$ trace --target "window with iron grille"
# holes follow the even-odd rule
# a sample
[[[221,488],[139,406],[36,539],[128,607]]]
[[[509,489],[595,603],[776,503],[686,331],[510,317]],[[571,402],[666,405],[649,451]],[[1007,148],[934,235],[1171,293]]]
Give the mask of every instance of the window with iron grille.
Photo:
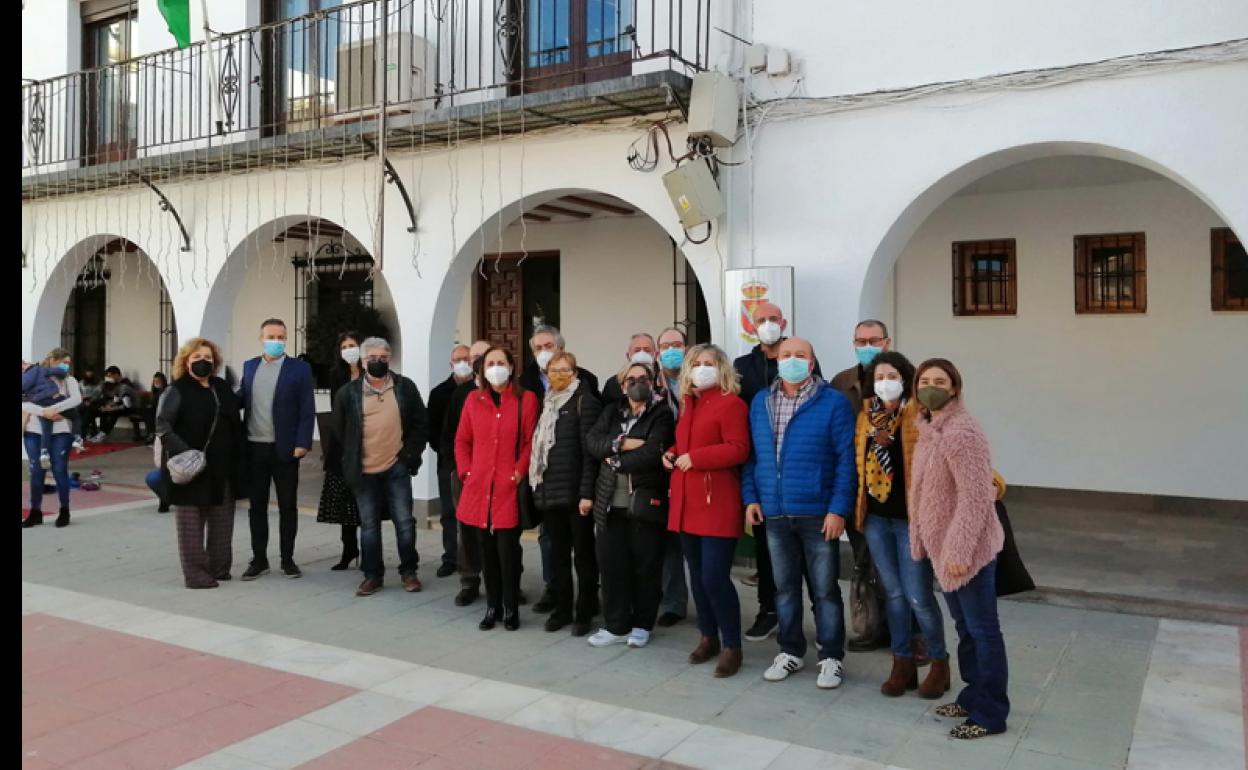
[[[1117,313],[1144,313],[1147,306],[1145,233],[1124,233],[1120,234],[1084,235],[1074,237],[1075,309],[1079,314]]]
[[[959,316],[1002,315],[1017,315],[1016,245],[1014,238],[976,241],[956,242],[952,245],[953,285],[953,312]]]
[[[1248,310],[1248,254],[1243,243],[1230,228],[1215,228],[1211,230],[1212,290],[1212,310],[1232,310],[1243,311]]]

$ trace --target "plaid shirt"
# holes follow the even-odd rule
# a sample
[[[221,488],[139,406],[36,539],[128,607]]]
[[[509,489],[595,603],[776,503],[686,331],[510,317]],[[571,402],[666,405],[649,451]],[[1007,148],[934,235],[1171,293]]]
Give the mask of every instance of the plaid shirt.
[[[784,437],[790,422],[801,406],[811,398],[815,389],[816,377],[812,377],[800,387],[794,396],[790,397],[785,393],[782,380],[777,378],[771,387],[768,403],[773,426],[776,458],[779,465]]]

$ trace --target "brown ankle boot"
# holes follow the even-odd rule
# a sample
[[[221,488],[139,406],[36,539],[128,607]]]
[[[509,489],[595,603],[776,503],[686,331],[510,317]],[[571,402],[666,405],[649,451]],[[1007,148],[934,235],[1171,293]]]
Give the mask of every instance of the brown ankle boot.
[[[936,699],[950,689],[950,671],[948,658],[942,659],[933,659],[929,670],[925,679],[918,690],[918,694],[921,698],[930,699]]]
[[[738,672],[742,664],[742,650],[739,648],[724,648],[720,654],[717,663],[714,673],[715,678],[724,678],[733,676]]]
[[[688,655],[688,661],[692,664],[700,664],[706,662],[720,653],[720,641],[716,638],[703,636],[700,640],[698,646]]]
[[[917,675],[917,670],[912,659],[893,655],[893,665],[891,674],[886,682],[882,684],[880,689],[883,694],[890,697],[898,697],[904,694],[907,689],[912,689],[918,686]]]

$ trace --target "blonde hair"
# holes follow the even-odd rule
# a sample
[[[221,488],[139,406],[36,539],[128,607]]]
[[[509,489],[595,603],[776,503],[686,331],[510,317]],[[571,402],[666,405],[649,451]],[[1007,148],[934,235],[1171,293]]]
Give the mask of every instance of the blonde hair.
[[[682,397],[695,393],[697,389],[692,382],[692,370],[698,357],[705,353],[709,353],[713,356],[718,373],[718,384],[722,393],[729,395],[739,394],[740,387],[738,374],[732,364],[724,350],[713,344],[699,344],[686,351],[679,379],[680,393]]]
[[[568,351],[564,350],[555,353],[551,358],[547,365],[547,369],[557,361],[563,360],[567,361],[574,374],[575,374],[578,368],[577,360],[575,355]]]
[[[212,352],[214,368],[211,374],[218,373],[223,365],[223,359],[221,351],[218,345],[207,338],[199,337],[193,337],[180,347],[175,357],[172,367],[172,379],[176,381],[186,375],[188,371],[187,360],[191,355],[202,347],[208,347]]]
[[[58,363],[64,359],[72,357],[70,351],[60,347],[57,347],[50,350],[43,360],[41,365],[46,368],[50,368],[53,363]]]
[[[658,375],[657,370],[654,365],[629,362],[616,373],[616,378],[622,392],[627,393],[625,382],[628,372],[635,368],[641,368],[649,375],[652,384],[655,384]]]

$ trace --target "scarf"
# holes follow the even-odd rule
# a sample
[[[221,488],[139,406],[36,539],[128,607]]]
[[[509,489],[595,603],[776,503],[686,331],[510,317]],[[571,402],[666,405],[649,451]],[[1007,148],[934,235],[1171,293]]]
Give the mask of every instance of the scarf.
[[[560,411],[576,392],[580,384],[579,380],[574,380],[569,387],[562,391],[547,390],[544,397],[543,407],[533,439],[529,473],[529,483],[535,490],[542,482],[548,459],[549,453],[555,442],[555,427]]]
[[[900,403],[896,411],[890,412],[885,406],[882,400],[878,398],[871,398],[867,405],[867,417],[873,428],[888,435],[889,439],[886,444],[877,443],[873,434],[869,436],[869,449],[865,465],[866,483],[870,496],[881,503],[885,502],[890,494],[895,473],[889,448],[897,439],[896,434],[902,410]]]

